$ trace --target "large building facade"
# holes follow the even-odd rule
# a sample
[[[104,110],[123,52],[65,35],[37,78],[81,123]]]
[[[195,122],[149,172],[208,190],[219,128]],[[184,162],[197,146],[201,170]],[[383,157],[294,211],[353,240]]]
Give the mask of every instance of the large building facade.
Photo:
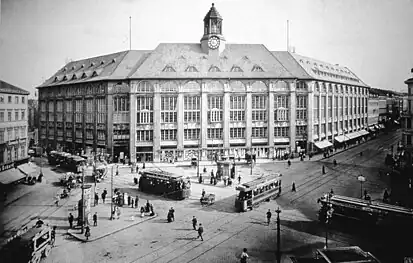
[[[213,5],[204,19],[204,31],[200,43],[188,44],[160,44],[153,50],[128,51],[71,62],[66,65],[39,87],[40,142],[44,145],[69,151],[77,151],[81,149],[111,154],[115,159],[126,156],[133,161],[154,161],[189,160],[200,155],[202,159],[214,159],[218,154],[244,158],[246,151],[252,151],[260,158],[272,158],[299,151],[313,151],[362,136],[368,125],[368,86],[346,67],[334,65],[288,52],[271,52],[264,45],[252,44],[227,44],[222,31],[223,19]]]
[[[0,172],[14,167],[22,163],[27,161],[28,157],[27,153],[28,143],[27,135],[28,131],[27,108],[28,110],[28,98],[29,92],[0,80]]]
[[[408,85],[407,104],[407,109],[402,114],[402,144],[406,152],[406,165],[411,169],[413,161],[413,78],[408,79],[404,82]],[[411,178],[413,176],[410,174]],[[412,71],[413,74],[413,68]]]

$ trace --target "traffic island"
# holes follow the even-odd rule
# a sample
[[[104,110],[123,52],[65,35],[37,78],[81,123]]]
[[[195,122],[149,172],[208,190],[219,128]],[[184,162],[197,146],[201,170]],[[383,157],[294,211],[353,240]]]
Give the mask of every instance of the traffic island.
[[[105,237],[131,227],[153,219],[159,215],[141,217],[137,214],[136,216],[122,217],[120,219],[116,219],[110,220],[110,218],[105,218],[98,221],[98,226],[93,226],[93,222],[90,226],[90,236],[87,240],[84,233],[81,233],[81,228],[77,226],[77,227],[68,230],[67,233],[77,239],[83,242],[91,242]]]

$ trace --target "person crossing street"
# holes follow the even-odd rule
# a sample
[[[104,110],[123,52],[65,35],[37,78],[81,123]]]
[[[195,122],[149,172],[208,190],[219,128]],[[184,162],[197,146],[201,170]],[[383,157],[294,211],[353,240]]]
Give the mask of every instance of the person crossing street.
[[[271,218],[272,214],[270,210],[269,208],[266,214],[267,216],[267,225],[271,224],[270,223]]]
[[[196,229],[197,223],[197,219],[194,215],[192,221],[193,229],[196,230],[198,229]]]
[[[202,224],[200,223],[197,232],[198,230],[198,235],[197,239],[200,238],[201,238],[201,241],[203,241],[203,235],[202,237],[204,230]]]

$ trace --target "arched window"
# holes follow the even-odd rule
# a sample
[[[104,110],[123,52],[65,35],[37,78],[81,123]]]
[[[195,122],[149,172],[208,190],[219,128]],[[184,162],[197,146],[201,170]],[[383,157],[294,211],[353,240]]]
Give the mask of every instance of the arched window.
[[[198,72],[198,71],[194,66],[191,66],[187,67],[188,68],[184,71],[189,72]]]
[[[211,66],[209,70],[209,72],[221,72],[221,70],[216,66]]]
[[[140,92],[153,92],[153,87],[149,82],[145,81],[141,82],[140,81],[137,91]]]
[[[231,68],[231,72],[243,72],[241,68],[238,66],[234,66]]]
[[[169,66],[167,66],[161,71],[166,72],[176,72],[174,68],[173,67],[168,65]]]

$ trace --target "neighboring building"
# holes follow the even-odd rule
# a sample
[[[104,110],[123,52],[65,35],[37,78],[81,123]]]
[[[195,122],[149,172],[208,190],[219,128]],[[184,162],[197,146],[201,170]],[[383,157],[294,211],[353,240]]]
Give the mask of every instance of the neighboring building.
[[[407,111],[403,112],[402,119],[402,144],[405,151],[406,157],[405,156],[406,165],[411,168],[412,166],[412,162],[413,154],[412,156],[413,148],[413,78],[411,78],[405,81],[405,82],[408,86],[407,110]],[[412,174],[409,175],[413,178]],[[413,73],[413,68],[412,71]]]
[[[184,44],[161,43],[153,50],[132,50],[70,62],[39,87],[39,128],[40,142],[49,148],[57,148],[73,152],[84,150],[111,154],[114,158],[127,155],[133,161],[153,161],[188,160],[197,156],[200,148],[202,159],[211,159],[218,154],[244,157],[247,151],[255,152],[258,158],[271,158],[302,150],[313,151],[331,146],[335,141],[341,143],[349,138],[356,139],[364,134],[368,124],[367,111],[368,86],[346,67],[335,65],[287,52],[271,52],[262,44],[227,44],[222,31],[222,18],[213,5],[204,19],[203,34],[200,43]]]
[[[0,172],[13,168],[22,163],[27,162],[28,158],[27,150],[28,148],[28,141],[27,137],[28,131],[28,125],[27,116],[28,108],[27,104],[29,92],[0,80]],[[0,183],[3,183],[3,174],[0,173]]]
[[[377,126],[379,122],[379,116],[380,108],[379,103],[380,105],[380,99],[372,94],[371,93],[368,99],[368,126]]]
[[[29,99],[28,102],[28,125],[29,131],[33,131],[38,128],[39,121],[38,116],[38,100],[36,99]]]

